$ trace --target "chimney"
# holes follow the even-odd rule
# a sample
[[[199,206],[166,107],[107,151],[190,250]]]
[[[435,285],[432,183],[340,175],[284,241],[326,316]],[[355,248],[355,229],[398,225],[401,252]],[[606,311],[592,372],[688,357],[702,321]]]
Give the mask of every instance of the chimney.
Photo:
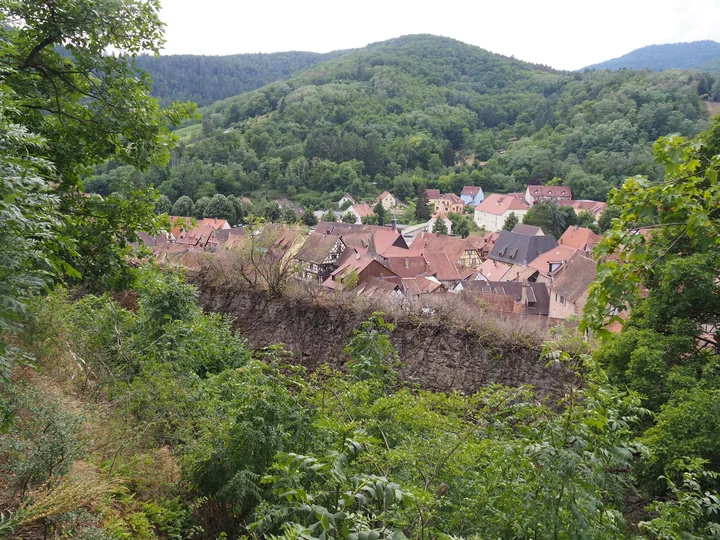
[[[528,305],[528,291],[529,285],[527,280],[523,280],[522,285],[522,297],[521,295],[523,307]]]
[[[409,260],[406,256],[405,261],[405,269],[409,269]]]
[[[393,215],[391,226],[392,231],[397,231],[397,221],[395,216]]]

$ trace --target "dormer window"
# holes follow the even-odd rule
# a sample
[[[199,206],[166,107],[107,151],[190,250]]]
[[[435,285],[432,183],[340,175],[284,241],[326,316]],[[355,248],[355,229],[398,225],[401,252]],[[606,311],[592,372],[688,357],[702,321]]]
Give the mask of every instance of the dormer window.
[[[534,191],[535,195],[536,194],[540,191],[536,189]]]

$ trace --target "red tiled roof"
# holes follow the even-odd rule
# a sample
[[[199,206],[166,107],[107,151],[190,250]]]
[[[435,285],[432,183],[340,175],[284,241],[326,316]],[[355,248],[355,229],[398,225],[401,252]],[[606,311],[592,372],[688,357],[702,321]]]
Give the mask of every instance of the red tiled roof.
[[[454,193],[448,193],[441,196],[439,200],[445,199],[449,201],[453,204],[460,204],[464,205],[464,201],[457,195]]]
[[[442,252],[435,252],[431,253],[425,253],[424,256],[430,267],[430,271],[439,281],[459,281],[461,278],[455,263],[450,259],[446,253]]]
[[[500,281],[503,276],[511,269],[511,265],[490,259],[486,259],[483,263],[481,263],[477,269],[488,281]]]
[[[587,228],[571,226],[563,233],[558,242],[560,245],[582,250],[591,249],[600,242],[602,236]]]
[[[376,254],[384,255],[392,245],[401,249],[406,249],[407,245],[404,239],[400,233],[391,229],[375,230],[372,236]]]
[[[461,195],[469,195],[473,197],[474,197],[483,190],[482,189],[481,187],[471,186],[464,186],[462,190]]]
[[[391,195],[390,192],[386,191],[385,191],[379,196],[378,200],[381,201],[389,195]]]
[[[529,207],[523,198],[517,194],[509,194],[505,195],[499,194],[491,194],[481,203],[476,207],[476,211],[483,211],[491,214],[502,215],[509,211],[528,210]]]
[[[553,198],[558,197],[567,197],[572,198],[572,193],[570,187],[566,186],[554,186],[532,185],[528,185],[527,190],[532,197],[549,197]]]
[[[436,292],[444,290],[442,284],[422,276],[420,276],[413,278],[402,278],[402,286],[407,296],[414,296]]]
[[[383,260],[382,263],[394,273],[402,278],[413,278],[429,271],[429,266],[425,258],[421,256],[407,256],[405,257],[391,257]]]
[[[378,297],[390,297],[395,291],[400,289],[399,280],[389,280],[378,278],[372,278],[366,282],[359,285],[354,291],[358,295],[375,298]]]
[[[537,270],[543,274],[547,275],[550,271],[549,267],[550,263],[564,263],[570,259],[577,251],[577,249],[565,246],[558,246],[541,254],[528,264],[528,266]]]
[[[356,204],[352,206],[353,210],[357,213],[360,218],[366,217],[372,214],[373,212],[372,208],[366,203]]]
[[[440,190],[438,189],[427,189],[426,192],[427,196],[429,200],[436,200],[440,198],[441,197]]]

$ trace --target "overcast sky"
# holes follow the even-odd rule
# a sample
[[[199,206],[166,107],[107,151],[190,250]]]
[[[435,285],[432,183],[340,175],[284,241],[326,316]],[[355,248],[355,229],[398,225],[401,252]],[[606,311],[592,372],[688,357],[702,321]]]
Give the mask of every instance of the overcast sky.
[[[589,2],[582,0],[417,0],[413,1],[383,0],[268,0],[264,1],[232,0],[163,0],[161,17],[167,25],[165,54],[228,54],[300,50],[320,52],[361,47],[371,43],[407,34],[428,33],[450,37],[498,53],[562,69],[575,69],[622,55],[636,48],[651,44],[708,39],[720,41],[720,0],[606,0],[602,2]]]

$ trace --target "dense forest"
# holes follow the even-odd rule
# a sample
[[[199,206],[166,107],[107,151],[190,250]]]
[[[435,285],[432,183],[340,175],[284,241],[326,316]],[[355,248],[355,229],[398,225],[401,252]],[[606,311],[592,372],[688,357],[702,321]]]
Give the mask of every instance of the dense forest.
[[[553,180],[570,185],[577,199],[605,200],[609,189],[631,175],[643,174],[654,180],[660,177],[663,169],[654,163],[650,146],[657,137],[673,132],[692,137],[707,126],[705,107],[700,97],[714,81],[710,75],[693,72],[607,72],[565,73],[494,54],[450,39],[424,35],[399,38],[347,53],[289,78],[203,108],[202,129],[191,138],[183,138],[168,165],[142,174],[111,161],[84,182],[85,189],[106,195],[128,184],[152,184],[172,201],[184,195],[194,200],[217,193],[261,197],[266,194],[284,194],[310,208],[322,208],[345,190],[359,198],[376,196],[386,188],[402,199],[413,197],[422,184],[458,193],[463,185],[480,185],[487,191],[521,191],[528,182],[545,183]]]
[[[630,52],[620,57],[589,66],[584,69],[611,70],[626,69],[639,70],[648,69],[656,71],[675,69],[680,70],[688,70],[693,69],[716,72],[720,66],[720,43],[709,40],[646,46]]]
[[[0,420],[0,538],[110,540],[258,538],[291,540],[516,539],[700,539],[720,537],[720,365],[718,353],[720,301],[720,118],[706,127],[698,99],[698,75],[685,73],[562,74],[499,57],[439,37],[402,38],[344,56],[285,81],[214,106],[208,111],[205,135],[171,151],[171,132],[194,113],[192,105],[159,106],[146,80],[126,59],[159,50],[163,38],[158,3],[129,0],[27,0],[0,3],[0,55],[5,69],[0,91]],[[357,188],[364,194],[386,182],[412,182],[413,175],[437,182],[511,165],[507,161],[542,149],[551,164],[571,144],[581,172],[606,141],[615,160],[625,154],[628,132],[651,154],[646,167],[607,194],[615,213],[593,255],[599,262],[582,321],[550,331],[541,344],[518,325],[500,339],[495,321],[485,317],[476,329],[499,363],[507,346],[533,349],[538,369],[557,369],[558,392],[521,386],[488,385],[473,392],[433,392],[399,376],[400,358],[391,338],[403,323],[455,332],[452,319],[432,313],[380,312],[349,304],[364,320],[346,342],[338,370],[323,365],[308,373],[280,343],[255,351],[226,317],[201,310],[199,288],[230,284],[260,298],[274,293],[289,301],[339,304],[338,295],[324,297],[291,277],[276,279],[259,231],[245,249],[227,250],[224,259],[206,258],[192,280],[181,270],[158,266],[139,242],[139,232],[157,236],[170,225],[166,214],[155,212],[161,193],[146,185],[153,177],[164,192],[196,196],[193,176],[173,176],[192,153],[198,172],[230,156],[254,157],[256,169],[236,160],[238,186],[202,179],[203,183],[235,190],[253,173],[275,190]],[[480,170],[450,162],[483,151],[478,136],[509,144]],[[119,183],[103,198],[82,191],[94,166]],[[246,284],[231,269],[253,269],[259,278]],[[651,139],[671,127],[686,133]],[[465,94],[467,104],[447,100]],[[59,43],[73,54],[59,54]]]
[[[202,106],[245,92],[253,90],[272,82],[286,77],[338,55],[339,52],[324,54],[308,52],[285,52],[268,54],[243,54],[223,56],[177,55],[155,57],[147,55],[139,56],[136,60],[137,67],[148,73],[153,81],[152,93],[164,107],[175,101],[190,101]]]

